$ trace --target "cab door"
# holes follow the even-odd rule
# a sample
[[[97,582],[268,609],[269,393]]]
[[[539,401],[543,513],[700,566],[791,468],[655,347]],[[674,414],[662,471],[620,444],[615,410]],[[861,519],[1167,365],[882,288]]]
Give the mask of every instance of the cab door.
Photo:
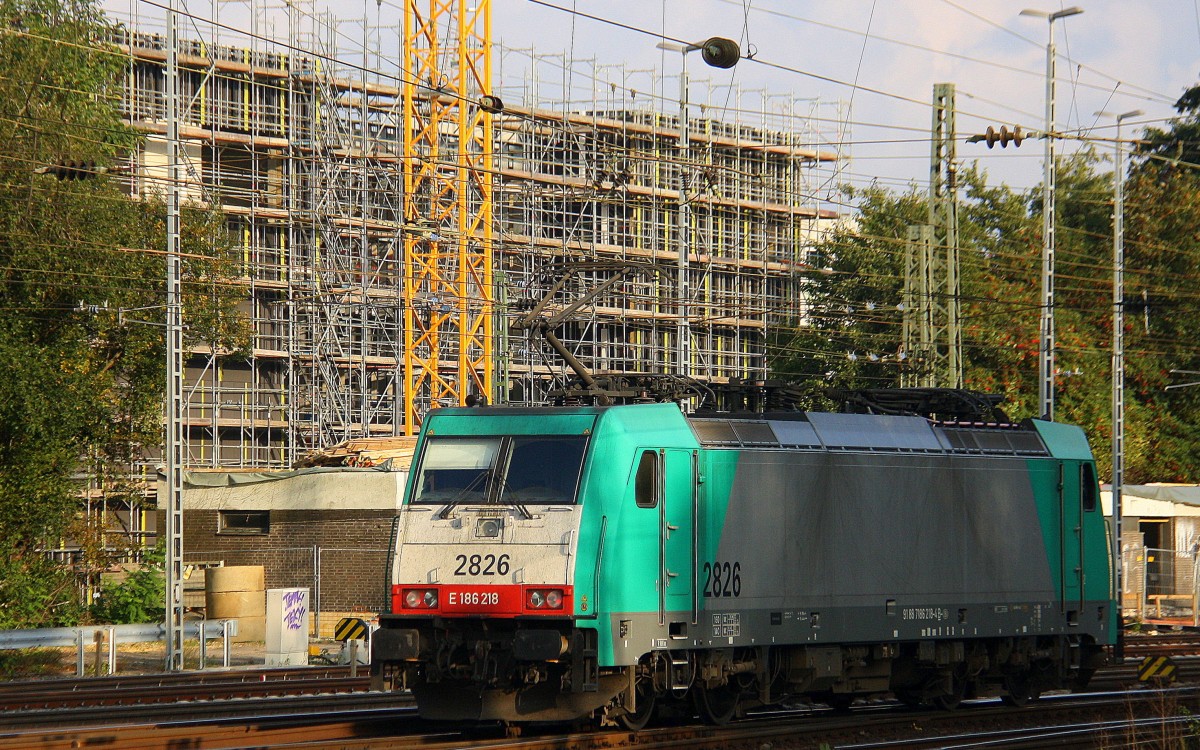
[[[696,576],[696,562],[697,458],[695,451],[680,449],[664,449],[661,453],[664,467],[662,501],[660,505],[660,580],[665,583],[660,588],[660,622],[665,625],[668,618],[672,623],[694,621],[697,604],[693,582]],[[686,627],[673,628],[672,633],[686,634]]]
[[[1083,592],[1084,548],[1082,542],[1084,509],[1081,496],[1083,473],[1081,465],[1074,462],[1060,463],[1059,522],[1061,544],[1062,602],[1069,623],[1077,625],[1079,615],[1082,610]]]

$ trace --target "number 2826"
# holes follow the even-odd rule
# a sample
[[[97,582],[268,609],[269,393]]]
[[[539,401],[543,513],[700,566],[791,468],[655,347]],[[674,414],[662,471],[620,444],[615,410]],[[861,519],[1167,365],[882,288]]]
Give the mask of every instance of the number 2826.
[[[482,555],[478,554],[469,555],[460,554],[455,557],[458,564],[454,572],[457,577],[466,575],[479,576],[507,575],[510,571],[510,556],[506,554],[497,555],[489,554]]]
[[[741,592],[741,567],[740,562],[724,562],[716,561],[711,563],[707,562],[703,563],[702,574],[704,579],[703,590],[703,597],[718,598],[739,597]]]

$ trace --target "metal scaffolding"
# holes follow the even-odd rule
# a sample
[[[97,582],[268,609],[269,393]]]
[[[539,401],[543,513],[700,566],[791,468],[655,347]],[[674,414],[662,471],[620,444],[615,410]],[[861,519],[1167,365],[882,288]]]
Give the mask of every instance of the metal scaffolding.
[[[627,279],[564,323],[561,332],[573,354],[599,373],[673,372],[712,381],[766,377],[768,331],[802,317],[802,272],[808,269],[807,250],[834,214],[822,199],[822,185],[833,183],[842,161],[820,147],[822,135],[805,127],[815,121],[797,114],[806,103],[787,99],[781,109],[761,95],[757,112],[742,104],[751,94],[712,88],[690,117],[689,148],[681,149],[680,114],[662,114],[663,98],[644,94],[663,88],[662,77],[606,68],[584,78],[591,87],[582,97],[564,89],[546,96],[543,69],[588,69],[589,62],[533,56],[526,79],[505,89],[504,98],[553,104],[553,108],[510,107],[497,119],[498,215],[507,305],[523,308],[540,298],[563,265],[581,259],[646,264],[664,270],[678,268],[681,197],[686,195],[690,256],[683,285],[671,273],[643,274]],[[502,362],[514,401],[536,401],[570,375],[567,366],[534,333],[506,345]],[[680,306],[689,311],[690,347],[684,373],[672,360]],[[603,271],[573,276],[576,287],[560,291],[563,305],[603,282]],[[687,305],[679,306],[680,289],[688,290]]]
[[[681,179],[688,185],[688,290],[690,375],[717,381],[765,376],[769,331],[802,316],[802,292],[808,249],[835,215],[825,200],[844,162],[833,153],[836,134],[823,132],[817,103],[708,84],[707,95],[693,96],[688,149],[680,149],[679,114],[660,75],[505,49],[528,73],[492,91],[487,21],[490,2],[434,3],[425,15],[409,0],[391,30],[364,6],[360,30],[315,11],[313,2],[290,2],[283,11],[252,1],[219,3],[222,19],[188,25],[178,53],[186,200],[219,207],[241,258],[245,305],[255,335],[248,356],[191,346],[185,376],[186,463],[191,466],[275,468],[291,465],[301,453],[353,437],[411,434],[425,411],[479,395],[494,401],[539,402],[569,374],[541,339],[507,331],[510,323],[550,288],[564,263],[581,260],[647,265],[570,316],[557,332],[569,349],[595,372],[668,372],[680,301],[675,275],[652,270],[677,267]],[[130,123],[151,136],[135,159],[131,191],[147,195],[164,185],[164,36],[153,19],[138,17],[135,3],[118,42],[129,63],[123,104]],[[564,306],[606,281],[605,264],[597,262],[559,292]],[[386,59],[405,59],[403,71],[380,69]],[[235,14],[247,35],[229,31]]]

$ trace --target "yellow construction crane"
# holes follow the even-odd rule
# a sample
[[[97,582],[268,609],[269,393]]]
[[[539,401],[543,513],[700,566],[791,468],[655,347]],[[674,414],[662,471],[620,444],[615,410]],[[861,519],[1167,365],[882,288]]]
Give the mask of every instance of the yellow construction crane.
[[[469,397],[493,398],[494,346],[493,114],[503,106],[491,93],[491,0],[405,0],[403,33],[404,305],[404,417],[406,434],[414,434],[424,413],[430,408],[464,404]]]

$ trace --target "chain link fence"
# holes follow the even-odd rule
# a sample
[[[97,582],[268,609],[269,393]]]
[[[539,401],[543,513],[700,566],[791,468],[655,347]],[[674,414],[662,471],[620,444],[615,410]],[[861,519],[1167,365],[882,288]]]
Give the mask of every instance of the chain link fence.
[[[1180,620],[1195,626],[1200,626],[1200,612],[1196,609],[1200,592],[1198,570],[1200,548],[1177,550],[1150,548],[1127,544],[1122,548],[1122,602],[1125,616],[1135,616],[1141,620]]]
[[[314,547],[270,548],[251,550],[193,551],[185,555],[184,564],[191,574],[185,579],[185,607],[198,610],[205,607],[204,570],[218,566],[250,565],[264,567],[266,588],[305,588],[309,590],[313,616],[310,621],[310,635],[314,637],[330,637],[338,619],[346,615],[371,619],[388,608],[387,571],[389,552],[387,548]]]

